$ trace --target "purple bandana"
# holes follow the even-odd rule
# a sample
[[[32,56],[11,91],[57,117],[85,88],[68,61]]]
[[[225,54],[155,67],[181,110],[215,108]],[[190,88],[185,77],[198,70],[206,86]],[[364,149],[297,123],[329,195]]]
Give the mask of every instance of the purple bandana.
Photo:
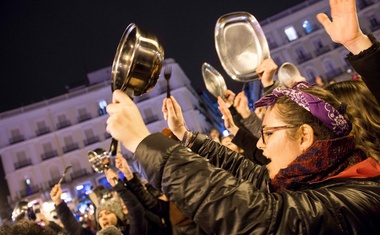
[[[263,97],[255,103],[255,108],[263,106],[270,106],[276,103],[278,97],[285,96],[299,105],[308,111],[317,118],[321,121],[339,137],[344,136],[349,134],[352,128],[352,125],[348,119],[347,119],[341,114],[332,106],[321,99],[315,96],[298,89],[302,87],[306,88],[314,86],[306,82],[299,82],[292,87],[288,89],[278,88],[274,89],[272,94]]]

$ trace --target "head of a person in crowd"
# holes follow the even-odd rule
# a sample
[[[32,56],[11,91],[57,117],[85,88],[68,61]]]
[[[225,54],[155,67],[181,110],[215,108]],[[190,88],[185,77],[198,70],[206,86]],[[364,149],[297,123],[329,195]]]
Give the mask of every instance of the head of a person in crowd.
[[[216,128],[212,128],[210,132],[210,138],[218,142],[220,141],[220,133]]]
[[[263,150],[263,155],[271,160],[267,167],[271,180],[283,169],[287,168],[289,164],[302,155],[317,141],[322,140],[328,140],[345,137],[350,133],[352,126],[350,120],[352,117],[347,113],[340,110],[342,103],[335,98],[331,93],[319,87],[304,82],[295,84],[292,88],[283,89],[281,88],[276,88],[271,95],[265,96],[255,103],[255,107],[267,106],[267,110],[263,120],[262,126],[261,137],[257,143],[257,147]]]
[[[229,135],[227,136],[223,136],[221,139],[221,144],[234,151],[238,153],[243,153],[244,151],[232,142],[232,140],[234,136],[233,135]]]
[[[96,219],[98,223],[102,229],[107,228],[105,227],[113,225],[111,226],[121,227],[125,226],[125,222],[126,216],[123,211],[123,206],[121,200],[118,198],[113,198],[102,202],[97,209],[96,214]]]
[[[49,227],[47,226],[42,226],[38,225],[35,221],[28,219],[24,218],[13,223],[9,230],[8,231],[7,235],[56,235],[57,233]]]
[[[347,104],[349,109],[352,106],[357,108],[351,112],[355,112],[355,116],[360,117],[355,120],[356,125],[353,125],[352,133],[356,138],[356,143],[364,149],[368,155],[380,162],[380,108],[374,96],[363,81],[359,79],[355,80],[349,80],[338,82],[328,85],[325,89],[331,92],[339,100]]]

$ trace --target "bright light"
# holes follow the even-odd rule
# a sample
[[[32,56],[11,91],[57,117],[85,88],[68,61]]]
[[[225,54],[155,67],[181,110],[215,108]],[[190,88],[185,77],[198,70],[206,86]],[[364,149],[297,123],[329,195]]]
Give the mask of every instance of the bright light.
[[[225,137],[230,135],[229,131],[228,130],[224,130],[223,133],[224,138]]]
[[[77,186],[76,187],[77,192],[78,191],[83,189],[83,185],[79,185]]]

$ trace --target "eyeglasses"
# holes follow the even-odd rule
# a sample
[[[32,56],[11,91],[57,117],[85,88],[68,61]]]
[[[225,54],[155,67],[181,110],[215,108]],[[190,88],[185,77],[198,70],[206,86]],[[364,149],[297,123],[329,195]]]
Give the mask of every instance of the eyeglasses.
[[[261,136],[264,144],[266,144],[265,138],[270,136],[276,131],[282,130],[286,129],[299,127],[301,125],[284,125],[286,126],[269,127],[262,127],[261,130]]]

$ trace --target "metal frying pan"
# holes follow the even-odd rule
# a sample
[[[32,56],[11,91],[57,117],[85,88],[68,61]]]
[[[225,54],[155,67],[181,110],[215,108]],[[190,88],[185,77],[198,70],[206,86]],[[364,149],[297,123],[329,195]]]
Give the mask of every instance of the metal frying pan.
[[[126,28],[118,45],[112,66],[111,87],[112,91],[119,89],[126,93],[132,100],[134,96],[139,96],[150,91],[156,84],[160,74],[164,61],[164,51],[162,46],[158,42],[156,36],[140,30],[134,23],[130,23]],[[109,152],[115,157],[118,141],[112,138],[111,146]]]
[[[227,90],[227,87],[224,79],[222,75],[213,67],[209,64],[205,62],[202,66],[202,73],[203,79],[205,83],[206,88],[211,94],[217,98],[218,96],[223,97],[223,92]]]
[[[219,18],[216,24],[214,34],[216,51],[223,67],[227,74],[234,80],[241,82],[247,82],[255,80],[259,78],[256,72],[257,66],[264,60],[270,57],[269,48],[266,38],[259,23],[254,16],[246,12],[234,12],[223,15]]]

